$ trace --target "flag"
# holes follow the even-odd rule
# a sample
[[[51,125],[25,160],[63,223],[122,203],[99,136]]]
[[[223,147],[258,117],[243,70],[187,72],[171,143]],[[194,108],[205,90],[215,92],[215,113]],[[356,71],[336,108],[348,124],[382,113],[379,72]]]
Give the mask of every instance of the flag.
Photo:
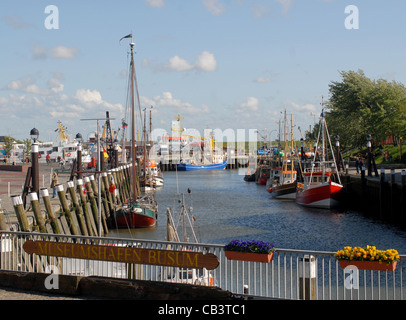
[[[120,39],[119,42],[120,43],[122,39],[128,38],[132,38],[132,34],[129,34],[125,36]]]
[[[104,159],[108,159],[108,157],[109,157],[107,152],[103,146],[103,153]]]

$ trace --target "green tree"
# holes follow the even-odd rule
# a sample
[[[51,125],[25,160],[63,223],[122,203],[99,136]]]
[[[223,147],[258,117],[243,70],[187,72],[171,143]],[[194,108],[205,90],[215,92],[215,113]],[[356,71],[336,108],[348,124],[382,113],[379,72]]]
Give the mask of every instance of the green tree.
[[[372,138],[378,142],[382,141],[389,136],[398,137],[405,134],[406,98],[406,89],[404,85],[395,81],[391,82],[382,79],[374,80],[367,78],[362,70],[356,71],[340,72],[343,81],[332,82],[329,86],[330,96],[327,106],[328,112],[325,116],[329,126],[330,133],[337,134],[340,136],[340,141],[342,146],[364,147],[366,143],[366,135],[371,134]]]

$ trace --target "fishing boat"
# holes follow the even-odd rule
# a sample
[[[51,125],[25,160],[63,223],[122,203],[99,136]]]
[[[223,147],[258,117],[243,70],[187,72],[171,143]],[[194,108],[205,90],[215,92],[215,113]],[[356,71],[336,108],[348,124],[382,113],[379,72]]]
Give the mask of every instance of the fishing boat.
[[[343,186],[339,176],[328,130],[323,109],[322,111],[319,123],[319,131],[316,146],[318,146],[321,138],[321,153],[318,147],[311,163],[311,168],[307,168],[303,173],[303,182],[297,184],[296,197],[296,202],[301,205],[310,207],[327,208],[332,208],[338,206]],[[332,161],[327,161],[327,154],[325,146],[326,142],[326,138],[327,138],[332,157]]]
[[[212,132],[209,137],[197,137],[189,136],[189,141],[184,135],[178,138],[181,142],[179,146],[180,158],[180,163],[177,164],[177,171],[218,170],[222,170],[226,168],[227,164],[227,160],[222,151],[215,146],[214,134]],[[182,130],[180,126],[180,119],[184,119],[179,116],[177,117],[178,125],[177,123],[179,135]]]
[[[138,94],[137,82],[136,78],[134,60],[134,48],[135,44],[132,41],[132,36],[131,34],[122,38],[131,38],[130,49],[131,49],[130,76],[130,94],[129,94],[131,109],[131,123],[132,127],[131,134],[131,188],[130,197],[127,202],[123,207],[116,211],[114,221],[117,227],[136,228],[144,228],[156,226],[158,211],[158,207],[154,197],[153,190],[144,194],[141,194],[141,187],[143,187],[145,192],[145,180],[141,181],[144,184],[140,185],[140,177],[141,179],[146,176],[145,164],[147,160],[146,153],[146,147],[144,144],[144,150],[143,165],[144,171],[142,177],[140,175],[139,169],[141,165],[137,163],[135,140],[135,98],[136,94],[140,111],[140,102]],[[144,138],[145,136],[145,119],[144,121]]]
[[[273,198],[284,199],[296,199],[297,177],[297,172],[294,168],[293,155],[294,151],[293,142],[293,117],[291,114],[291,143],[290,150],[289,154],[292,156],[288,160],[287,135],[287,128],[286,109],[284,120],[285,118],[284,133],[285,139],[283,159],[283,166],[279,168],[273,168],[271,174],[270,180],[270,185],[267,185],[268,189],[267,189]]]

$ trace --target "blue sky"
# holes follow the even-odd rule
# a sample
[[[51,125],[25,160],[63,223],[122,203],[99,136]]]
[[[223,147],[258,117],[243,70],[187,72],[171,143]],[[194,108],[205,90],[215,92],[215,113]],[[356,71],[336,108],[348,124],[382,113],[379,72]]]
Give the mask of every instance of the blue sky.
[[[406,83],[405,57],[406,23],[403,16],[406,11],[406,3],[398,0],[379,1],[374,0],[164,0],[74,1],[4,0],[0,4],[0,24],[1,50],[0,87],[1,135],[10,135],[18,139],[27,138],[33,126],[40,130],[40,139],[47,141],[54,139],[58,120],[62,121],[72,136],[79,132],[86,137],[96,129],[96,122],[80,121],[85,118],[104,117],[107,110],[111,113],[113,129],[118,129],[126,111],[129,40],[125,39],[119,43],[120,38],[132,32],[136,50],[136,71],[142,108],[153,106],[153,127],[170,131],[172,122],[179,113],[183,117],[182,126],[196,129],[203,134],[203,129],[256,129],[273,140],[277,138],[278,122],[284,110],[293,115],[295,137],[300,138],[298,126],[305,132],[321,112],[321,97],[328,99],[329,83],[340,80],[339,72],[362,69],[368,77]],[[348,4],[358,7],[359,29],[346,29],[345,20],[351,15],[344,12]],[[58,29],[47,29],[44,23],[50,13],[44,10],[49,4],[58,8]]]

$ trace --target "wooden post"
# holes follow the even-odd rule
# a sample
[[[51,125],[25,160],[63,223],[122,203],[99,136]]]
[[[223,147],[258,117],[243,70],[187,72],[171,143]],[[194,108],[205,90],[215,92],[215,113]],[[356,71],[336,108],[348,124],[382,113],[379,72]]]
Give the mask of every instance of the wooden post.
[[[90,220],[94,221],[95,225],[95,230],[93,230],[94,234],[96,235],[98,234],[97,229],[98,221],[98,206],[96,200],[94,196],[94,192],[90,182],[90,178],[88,177],[84,177],[83,181],[84,180],[86,187],[87,190],[86,195],[90,203],[90,207],[92,212],[92,219]]]
[[[82,210],[84,214],[85,219],[89,235],[90,236],[96,236],[98,231],[94,229],[95,227],[92,222],[88,209],[86,198],[83,192],[83,180],[81,179],[77,179],[77,193],[79,194],[79,198],[82,206]]]
[[[21,231],[30,232],[31,232],[30,228],[26,214],[24,210],[23,203],[21,196],[17,195],[11,197],[13,206],[19,223],[20,229]]]
[[[42,233],[47,233],[47,231],[45,225],[44,218],[42,215],[42,213],[39,204],[38,196],[37,192],[34,191],[29,194],[29,197],[36,221],[39,228],[39,231]]]
[[[69,227],[70,230],[73,235],[80,235],[80,233],[77,228],[72,217],[72,215],[69,209],[64,189],[62,184],[58,184],[56,187],[57,194],[63,209],[63,212],[66,217]]]
[[[108,207],[109,209],[107,219],[113,211],[114,210],[113,205],[112,199],[111,195],[109,191],[109,185],[107,175],[107,173],[103,172],[101,175],[102,184],[104,187],[104,192],[101,193],[104,194],[104,195],[108,203]]]
[[[89,176],[90,183],[95,197],[99,196],[98,195],[98,190],[97,185],[94,178],[94,175],[90,175],[92,176]]]
[[[76,217],[77,217],[82,235],[88,236],[89,235],[84,217],[82,209],[78,202],[74,187],[74,182],[69,180],[68,185],[68,190],[72,201],[75,208]]]
[[[62,234],[58,224],[57,219],[52,209],[51,203],[49,197],[48,189],[47,188],[43,188],[40,190],[40,194],[43,200],[45,208],[47,212],[48,216],[50,220],[50,223],[54,233],[58,234]]]

